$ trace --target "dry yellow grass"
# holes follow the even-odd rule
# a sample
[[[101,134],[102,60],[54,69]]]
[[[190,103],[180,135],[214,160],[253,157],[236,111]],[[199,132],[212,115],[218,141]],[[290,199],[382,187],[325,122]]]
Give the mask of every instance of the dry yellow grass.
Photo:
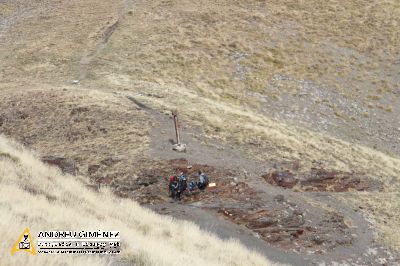
[[[130,161],[141,156],[147,149],[150,141],[149,132],[152,122],[148,115],[142,110],[138,110],[134,104],[124,97],[118,96],[111,93],[66,86],[59,88],[43,85],[37,88],[15,90],[11,89],[0,91],[0,109],[5,110],[0,114],[0,118],[5,121],[1,128],[2,133],[28,146],[43,156],[62,156],[73,160],[78,163],[81,173],[86,174],[89,165],[98,164],[103,160],[108,158],[117,157],[119,161],[123,162],[102,174],[106,175],[116,171],[127,174],[134,167]]]
[[[245,95],[245,91],[257,91],[270,94],[268,82],[274,74],[290,75],[299,79],[307,78],[344,92],[352,97],[361,97],[365,94],[366,86],[377,79],[376,89],[385,84],[389,89],[396,87],[395,80],[380,77],[379,70],[399,54],[399,41],[400,9],[398,1],[320,1],[225,1],[211,2],[206,0],[196,1],[172,1],[137,1],[131,15],[125,16],[105,53],[99,57],[92,78],[101,78],[108,73],[125,74],[135,79],[163,84],[172,83],[190,88],[207,97],[219,96],[225,100],[250,103]],[[355,76],[362,76],[362,84],[353,81]]]
[[[103,191],[99,193],[89,190],[85,185],[86,178],[63,175],[56,169],[44,165],[22,147],[0,136],[0,232],[2,236],[0,260],[2,265],[107,265],[116,260],[121,260],[143,265],[269,265],[268,261],[263,257],[246,249],[235,241],[223,241],[208,233],[200,230],[197,226],[188,222],[175,220],[166,216],[161,216],[141,207],[130,200],[117,198],[108,191]],[[17,253],[13,256],[8,252],[18,236],[25,227],[29,227],[32,233],[42,230],[121,230],[122,252],[118,257],[81,256],[64,256],[40,255],[33,257],[24,253]]]
[[[89,53],[102,36],[104,30],[118,15],[125,1],[104,1],[100,3],[94,0],[76,1],[56,1],[46,0],[30,1],[16,0],[14,1],[2,1],[0,8],[0,13],[5,22],[0,29],[0,78],[3,84],[9,87],[11,83],[18,84],[20,89],[24,83],[30,86],[38,80],[40,84],[47,83],[58,84],[68,82],[79,77],[80,61],[82,56]]]

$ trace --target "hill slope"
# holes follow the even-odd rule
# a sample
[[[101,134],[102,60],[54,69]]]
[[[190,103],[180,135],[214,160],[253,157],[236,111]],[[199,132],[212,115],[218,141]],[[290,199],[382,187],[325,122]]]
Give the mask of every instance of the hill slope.
[[[85,178],[78,178],[61,174],[58,169],[48,167],[39,161],[24,148],[0,136],[0,221],[2,238],[1,247],[1,257],[2,265],[13,265],[29,263],[31,265],[55,265],[61,263],[59,256],[44,255],[34,258],[18,253],[11,257],[7,251],[11,249],[13,243],[27,225],[32,233],[44,230],[121,230],[122,253],[119,257],[97,256],[64,256],[61,262],[73,265],[117,265],[124,262],[137,265],[175,265],[179,264],[202,265],[268,265],[269,263],[262,257],[233,241],[223,241],[206,232],[202,231],[196,226],[188,222],[174,220],[169,217],[161,216],[141,207],[136,203],[126,199],[117,198],[107,191],[95,192],[89,189],[85,184]]]
[[[296,204],[316,205],[316,214],[336,206],[336,212],[363,214],[362,224],[370,221],[379,244],[400,250],[399,214],[400,162],[400,100],[399,45],[400,5],[398,0],[377,1],[354,0],[340,1],[267,1],[246,0],[210,2],[206,0],[96,1],[5,0],[0,3],[0,110],[0,133],[20,142],[44,156],[63,156],[75,162],[80,175],[89,177],[85,182],[112,187],[116,192],[151,205],[143,193],[166,186],[161,179],[144,189],[137,184],[141,178],[149,179],[172,173],[168,161],[182,155],[172,154],[169,145],[173,134],[169,117],[171,109],[179,109],[185,140],[189,145],[188,153],[183,155],[193,164],[203,160],[217,168],[230,168],[237,178],[258,189],[262,189],[270,199],[279,194],[290,195]],[[315,169],[345,173],[349,178],[358,177],[361,183],[373,180],[381,185],[381,189],[361,192],[349,191],[345,193],[290,191],[268,185],[260,177],[273,171],[292,171],[295,176],[310,177]],[[168,200],[166,191],[157,190],[156,199]],[[331,201],[323,205],[320,195]],[[347,228],[355,228],[349,221]],[[156,160],[165,160],[158,166]]]

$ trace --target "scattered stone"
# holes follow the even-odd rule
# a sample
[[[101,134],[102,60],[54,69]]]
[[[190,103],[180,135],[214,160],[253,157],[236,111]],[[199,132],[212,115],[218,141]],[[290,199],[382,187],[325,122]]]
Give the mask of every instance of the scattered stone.
[[[283,195],[281,194],[279,194],[275,196],[274,199],[275,201],[279,202],[283,202],[285,199]]]
[[[350,238],[344,237],[340,237],[336,239],[336,243],[340,245],[348,245],[352,243],[352,239]]]
[[[87,107],[75,107],[77,108],[73,108],[70,113],[70,115],[74,115],[79,114],[83,112],[88,112],[89,110],[89,108]]]
[[[295,215],[303,215],[303,212],[299,210],[294,210],[293,213]]]
[[[89,175],[92,175],[96,173],[100,167],[100,166],[99,164],[95,164],[93,165],[89,165],[88,167],[88,171]]]
[[[121,159],[114,157],[109,157],[105,159],[103,159],[100,163],[103,165],[105,165],[109,167],[115,164],[120,161],[121,161]]]
[[[174,144],[172,148],[174,151],[182,152],[186,152],[186,144],[182,144],[183,143],[179,144]]]
[[[292,188],[296,185],[298,181],[290,171],[274,171],[274,172],[264,175],[263,177],[268,183],[286,188]]]
[[[292,236],[296,238],[300,238],[298,237],[301,236],[304,232],[304,230],[303,229],[299,229],[295,231],[291,231],[290,234]]]
[[[325,241],[319,236],[317,235],[313,237],[312,240],[314,242],[318,245],[320,245]]]
[[[370,255],[376,256],[378,253],[377,249],[375,248],[368,248],[367,250],[367,254]]]
[[[71,84],[76,85],[78,85],[80,82],[80,80],[72,80]]]

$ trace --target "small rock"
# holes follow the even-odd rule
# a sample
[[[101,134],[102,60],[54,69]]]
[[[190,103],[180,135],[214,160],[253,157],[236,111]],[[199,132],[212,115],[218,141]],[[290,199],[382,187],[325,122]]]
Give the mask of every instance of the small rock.
[[[186,152],[186,144],[174,144],[172,149],[175,151],[182,152]]]
[[[120,161],[122,160],[116,157],[107,157],[109,158],[103,159],[100,163],[103,165],[105,165],[109,167],[115,164]]]
[[[100,166],[99,164],[95,164],[93,165],[89,165],[88,167],[88,171],[89,175],[92,175],[97,172],[100,167]]]
[[[73,85],[77,85],[81,82],[78,80],[72,80],[71,84],[72,83]]]
[[[318,245],[322,244],[324,241],[321,237],[317,235],[318,236],[314,236],[312,240],[312,241]]]
[[[295,215],[303,215],[303,212],[299,210],[294,210],[293,213]]]
[[[289,171],[274,171],[274,172],[263,175],[263,177],[268,183],[286,188],[292,188],[297,184],[298,180],[294,176],[294,174]]]
[[[237,184],[236,183],[232,181],[230,184],[232,186],[236,186]]]
[[[376,256],[378,253],[377,248],[368,248],[366,252],[368,255]]]
[[[387,265],[387,259],[385,258],[379,258],[376,260],[379,265]]]
[[[278,202],[283,202],[284,200],[284,196],[281,194],[279,194],[275,196],[274,199],[275,200]]]
[[[341,237],[337,239],[336,238],[336,243],[340,245],[347,245],[351,244],[352,240],[351,242],[351,239],[345,237]]]

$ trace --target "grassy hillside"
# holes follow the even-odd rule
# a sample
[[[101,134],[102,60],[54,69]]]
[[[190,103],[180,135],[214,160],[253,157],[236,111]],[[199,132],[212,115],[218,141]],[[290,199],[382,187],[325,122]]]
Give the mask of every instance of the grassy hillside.
[[[376,73],[366,67],[357,65],[361,59],[348,60],[343,56],[348,65],[342,67],[342,62],[335,59],[339,55],[335,49],[326,52],[327,48],[318,44],[327,41],[343,50],[351,49],[351,57],[368,52],[368,60],[375,62],[383,61],[393,65],[393,59],[386,62],[381,54],[383,47],[387,56],[395,56],[400,52],[395,44],[397,35],[398,5],[394,0],[387,4],[392,5],[394,14],[388,15],[387,30],[381,31],[381,23],[387,7],[379,4],[374,5],[373,22],[364,26],[366,7],[359,1],[349,1],[344,4],[334,1],[321,5],[316,1],[311,3],[242,1],[215,3],[210,6],[208,2],[178,1],[139,1],[132,12],[122,17],[119,25],[108,45],[93,62],[89,74],[89,84],[123,90],[161,110],[167,110],[177,107],[193,124],[202,126],[208,136],[225,140],[234,145],[255,143],[249,152],[265,159],[301,160],[308,168],[312,161],[317,161],[327,167],[348,170],[364,170],[374,176],[400,176],[399,160],[370,149],[335,140],[311,131],[289,126],[283,120],[277,121],[268,113],[259,112],[261,96],[276,94],[277,99],[288,90],[296,90],[296,88],[282,88],[278,91],[271,89],[271,78],[276,74],[301,79],[309,79],[328,86],[320,89],[348,94],[349,98],[358,98],[368,93],[371,82],[366,79],[383,74],[390,80],[394,72]],[[346,75],[346,86],[341,85],[334,72],[345,67],[353,74]],[[363,84],[356,87],[353,70],[363,71]],[[380,45],[360,41],[370,35],[385,41]],[[310,68],[318,59],[326,62],[314,64],[318,68],[324,69],[323,76],[317,75],[318,71]],[[398,84],[387,81],[389,88],[396,89]],[[261,92],[260,97],[250,97],[248,93]],[[333,122],[338,129],[344,121],[340,120]],[[293,116],[297,117],[299,111],[293,110]],[[361,113],[356,119],[365,119]],[[340,87],[336,89],[329,85],[335,84]],[[354,121],[348,124],[351,130]],[[283,16],[289,16],[288,20],[283,20]],[[340,110],[330,110],[339,114]],[[346,141],[354,141],[349,136]],[[326,69],[325,64],[334,70]],[[328,103],[335,99],[327,98]],[[351,22],[344,19],[351,17]]]
[[[78,178],[61,174],[56,168],[50,168],[39,161],[28,151],[0,136],[0,229],[2,237],[0,259],[3,265],[29,264],[34,265],[60,265],[60,257],[41,255],[34,258],[17,253],[12,257],[5,251],[10,250],[16,238],[24,228],[28,227],[33,234],[42,230],[121,230],[122,253],[119,257],[97,256],[64,256],[62,262],[71,265],[106,265],[119,262],[129,262],[138,265],[175,265],[179,264],[202,265],[266,265],[270,263],[259,255],[246,249],[241,245],[233,241],[223,241],[208,233],[201,230],[196,226],[188,222],[174,220],[168,217],[158,215],[141,207],[133,201],[117,198],[107,191],[95,192],[85,186],[86,178]]]
[[[400,217],[398,212],[400,169],[400,123],[398,117],[400,110],[400,74],[399,70],[400,42],[400,4],[398,0],[260,1],[251,0],[219,1],[162,0],[148,1],[59,1],[39,0],[26,2],[18,0],[0,2],[0,10],[4,23],[0,25],[0,82],[1,107],[4,111],[0,116],[0,133],[23,142],[38,151],[64,152],[69,156],[86,162],[84,169],[100,154],[107,157],[126,152],[126,159],[112,173],[129,176],[116,171],[124,168],[131,170],[130,160],[148,148],[151,115],[142,110],[133,110],[135,105],[126,99],[126,95],[151,108],[153,113],[170,113],[171,109],[178,108],[185,125],[212,142],[241,151],[260,165],[299,165],[299,171],[308,171],[311,167],[356,172],[384,182],[384,192],[364,194],[354,193],[344,199],[375,219],[380,239],[400,250]],[[24,159],[25,153],[15,150],[8,144],[2,144],[5,151],[20,159],[14,161],[2,155],[3,172],[2,185],[4,192],[11,186],[30,199],[39,197],[47,210],[54,211],[54,219],[48,227],[65,225],[52,203],[46,201],[45,193],[64,194],[57,182],[70,182],[82,200],[91,206],[101,199],[109,198],[111,204],[99,207],[99,211],[83,222],[82,226],[91,222],[122,225],[130,235],[141,229],[127,227],[127,220],[112,213],[114,197],[108,194],[102,195],[87,191],[70,178],[58,178],[43,186],[34,182],[40,197],[24,191],[17,176],[21,176],[29,182],[28,173],[32,168],[34,178],[41,180],[47,171],[61,177],[55,170],[49,170],[32,158]],[[25,210],[22,203],[15,207],[3,197],[6,217],[14,217],[14,210]],[[91,111],[73,116],[72,109],[82,107]],[[99,128],[107,129],[109,133],[88,130],[92,122]],[[103,207],[110,222],[102,221],[100,213]],[[19,117],[19,110],[29,115],[28,123]],[[143,211],[133,204],[123,200],[123,205]],[[73,208],[65,207],[74,218],[77,213]],[[174,231],[180,225],[165,221]],[[81,80],[78,86],[69,85],[75,78]],[[77,206],[61,196],[68,206]],[[159,258],[149,256],[157,263]],[[127,153],[126,146],[133,147]]]

